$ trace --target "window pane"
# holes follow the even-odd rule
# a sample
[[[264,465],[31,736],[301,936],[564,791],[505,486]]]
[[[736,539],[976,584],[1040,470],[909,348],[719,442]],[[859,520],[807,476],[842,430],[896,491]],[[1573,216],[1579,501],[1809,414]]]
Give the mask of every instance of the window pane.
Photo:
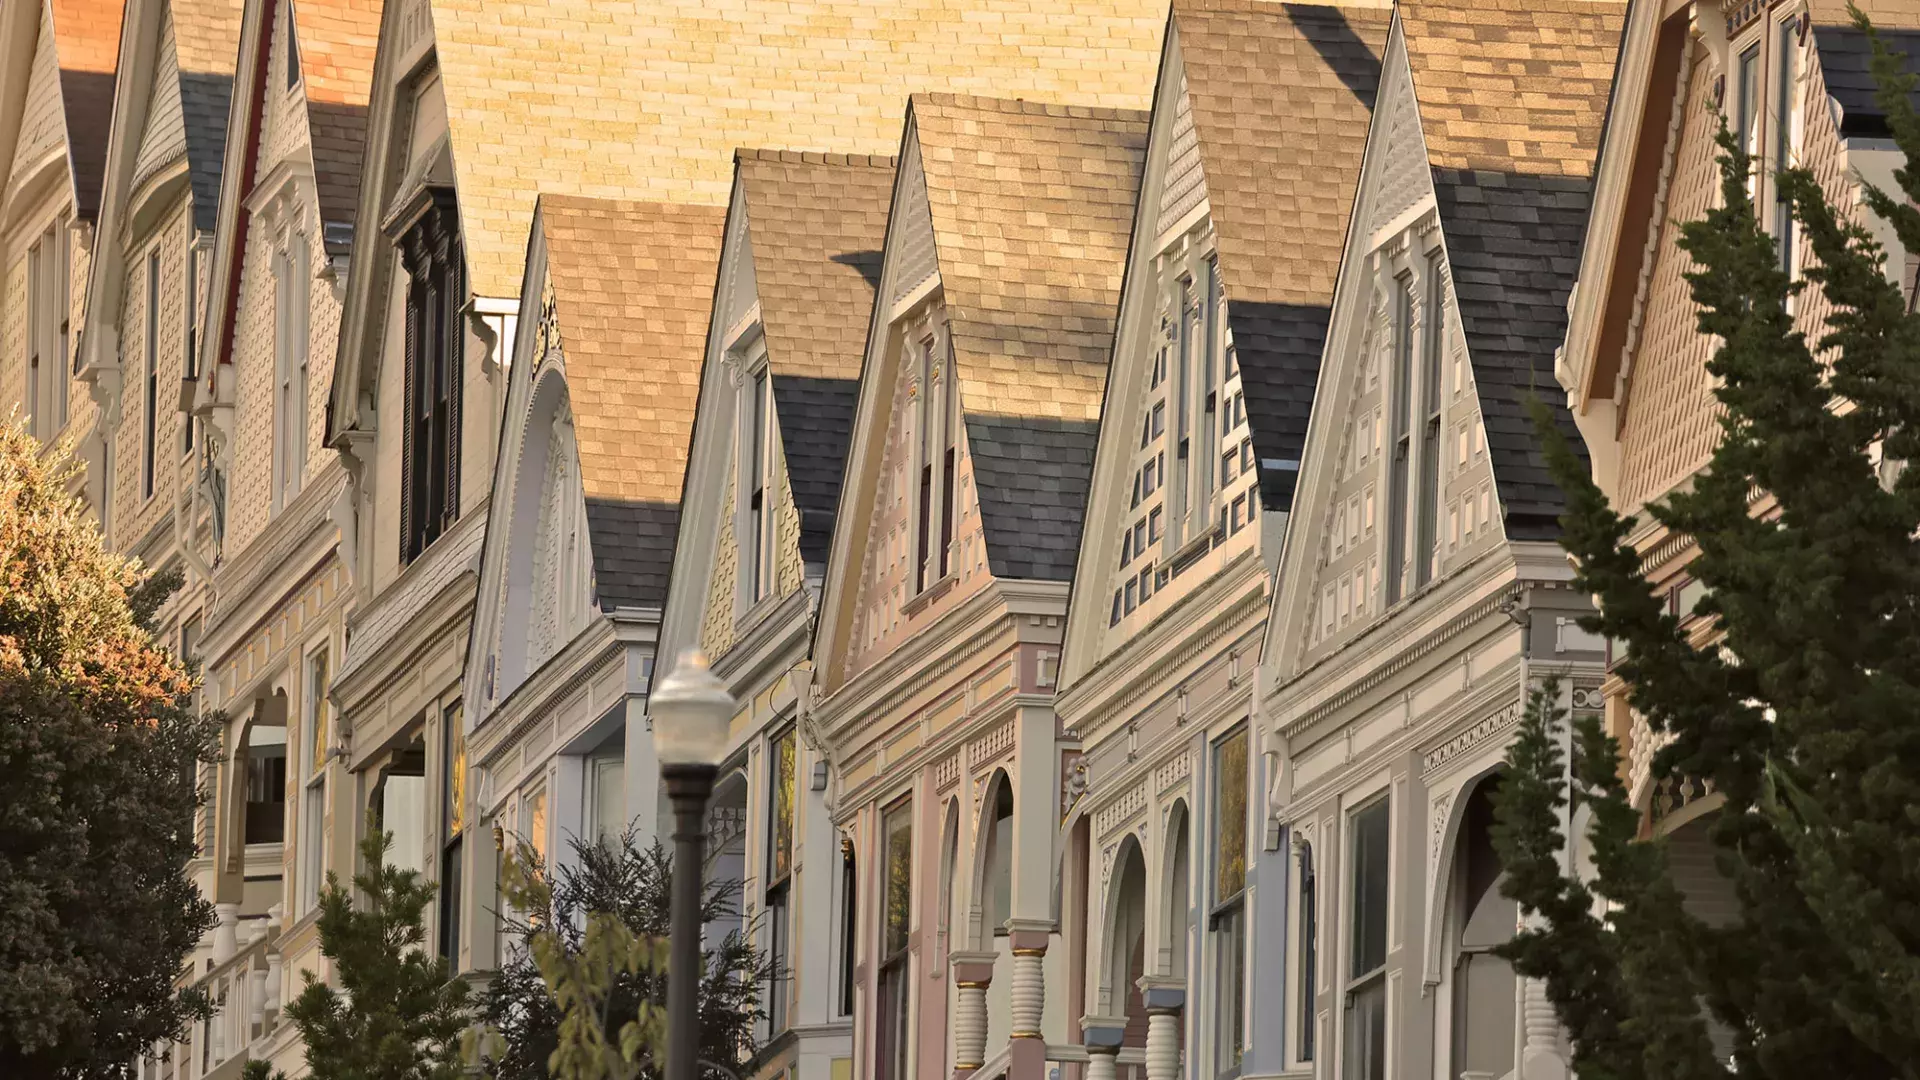
[[[906,948],[911,920],[912,828],[911,802],[906,802],[887,812],[883,822],[885,865],[884,890],[883,956],[889,956]]]
[[[776,881],[787,876],[792,865],[796,754],[796,739],[794,730],[790,729],[771,743],[771,776],[770,877]]]
[[[1349,978],[1357,979],[1381,968],[1385,965],[1388,909],[1389,861],[1389,804],[1383,799],[1355,813],[1352,818],[1352,897],[1353,911],[1352,954]]]
[[[1248,732],[1243,727],[1218,744],[1215,750],[1214,856],[1215,874],[1214,903],[1219,904],[1236,896],[1245,888],[1247,867]]]
[[[1299,982],[1295,992],[1298,1005],[1299,1047],[1298,1060],[1305,1061],[1313,1060],[1316,1029],[1315,992],[1317,972],[1317,880],[1311,845],[1302,845],[1299,858],[1298,933],[1299,964],[1298,969]]]
[[[467,772],[466,742],[462,706],[456,702],[444,712],[442,738],[445,749],[445,768],[443,786],[443,818],[445,825],[445,839],[450,839],[464,828],[465,795]]]
[[[313,909],[316,904],[324,873],[325,817],[325,783],[323,779],[306,787],[302,813],[301,839],[300,902],[297,914],[303,914]]]
[[[1384,979],[1376,979],[1367,986],[1351,993],[1347,1016],[1347,1047],[1344,1074],[1347,1080],[1385,1080],[1386,1004]]]
[[[309,776],[320,772],[325,766],[328,753],[329,728],[328,695],[330,688],[329,658],[327,652],[323,650],[310,657],[308,679],[308,729],[310,752],[308,767]]]
[[[1214,930],[1217,953],[1215,998],[1216,1004],[1215,1075],[1233,1072],[1240,1067],[1245,1050],[1244,1002],[1245,964],[1245,913],[1243,908],[1236,907],[1216,917]]]

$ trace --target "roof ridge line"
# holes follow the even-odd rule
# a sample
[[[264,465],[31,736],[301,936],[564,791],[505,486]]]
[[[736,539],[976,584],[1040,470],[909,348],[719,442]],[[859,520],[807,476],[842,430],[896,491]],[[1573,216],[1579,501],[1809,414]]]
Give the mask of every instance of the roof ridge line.
[[[881,168],[894,168],[898,163],[893,155],[806,150],[772,147],[743,147],[736,147],[734,154],[736,162],[751,161],[779,163]]]
[[[1022,98],[1009,98],[943,91],[933,92],[917,92],[909,96],[913,104],[924,103],[939,106],[956,106],[1016,115],[1047,116],[1071,119],[1086,119],[1145,123],[1151,116],[1149,110],[1082,105]]]

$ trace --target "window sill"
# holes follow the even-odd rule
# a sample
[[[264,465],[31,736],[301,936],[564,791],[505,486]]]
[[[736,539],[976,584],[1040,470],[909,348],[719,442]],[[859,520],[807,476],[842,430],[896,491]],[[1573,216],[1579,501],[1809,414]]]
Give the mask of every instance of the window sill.
[[[736,639],[745,635],[766,619],[772,611],[778,607],[785,596],[775,593],[771,593],[750,604],[734,619],[734,630]]]
[[[909,617],[917,615],[954,588],[959,580],[957,573],[949,573],[931,584],[904,604],[902,608],[903,614]]]
[[[1210,550],[1219,531],[1217,526],[1208,529],[1185,543],[1171,554],[1166,560],[1171,573],[1177,574],[1185,570],[1192,562],[1196,561]]]

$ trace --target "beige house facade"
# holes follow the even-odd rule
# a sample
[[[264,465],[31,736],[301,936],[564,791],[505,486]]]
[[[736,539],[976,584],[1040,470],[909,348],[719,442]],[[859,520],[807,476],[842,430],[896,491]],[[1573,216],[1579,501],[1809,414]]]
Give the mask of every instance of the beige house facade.
[[[1179,0],[1171,10],[1127,272],[1065,642],[1059,719],[1084,745],[1072,766],[1077,797],[1065,824],[1071,856],[1088,885],[1083,1029],[1092,1077],[1273,1075],[1283,1071],[1284,991],[1276,969],[1254,959],[1274,954],[1284,934],[1286,859],[1259,797],[1274,766],[1255,688],[1272,575],[1288,527],[1335,277],[1359,178],[1388,19],[1385,9],[1266,5],[1235,0]],[[1283,236],[1291,258],[1272,257]]]
[[[764,1026],[747,1076],[829,1078],[852,1065],[852,1021],[829,989],[842,974],[837,962],[844,860],[829,804],[826,744],[813,720],[810,652],[831,543],[894,183],[892,157],[741,149],[735,156],[736,172],[707,335],[677,548],[661,634],[662,657],[700,647],[739,704],[714,809],[710,875],[741,881],[741,922],[776,970],[763,991]]]
[[[0,151],[0,404],[18,409],[30,432],[44,443],[75,442],[94,425],[94,404],[84,386],[73,377],[104,164],[123,5],[109,0],[63,2],[10,4],[0,18]]]
[[[1053,711],[1060,643],[1135,192],[1145,148],[1146,114],[961,96],[915,95],[909,105],[813,654],[818,701],[810,709],[829,763],[828,806],[844,843],[839,1014],[852,1017],[854,1077],[1041,1075],[1072,1056],[1085,882],[1064,871],[1062,782],[1073,749]]]
[[[1587,216],[1592,168],[1624,8],[1614,4],[1435,1],[1396,6],[1305,442],[1301,480],[1278,572],[1261,667],[1265,735],[1277,756],[1265,810],[1284,831],[1291,864],[1285,937],[1267,952],[1285,977],[1287,1066],[1317,1076],[1375,1080],[1407,1076],[1565,1077],[1567,1060],[1549,1002],[1490,950],[1514,934],[1519,912],[1500,892],[1489,799],[1527,694],[1556,678],[1563,707],[1596,710],[1605,643],[1574,624],[1587,608],[1556,541],[1560,503],[1525,408],[1533,386],[1566,429],[1572,422],[1547,386]],[[1460,62],[1469,42],[1500,39],[1504,50],[1485,68]]]

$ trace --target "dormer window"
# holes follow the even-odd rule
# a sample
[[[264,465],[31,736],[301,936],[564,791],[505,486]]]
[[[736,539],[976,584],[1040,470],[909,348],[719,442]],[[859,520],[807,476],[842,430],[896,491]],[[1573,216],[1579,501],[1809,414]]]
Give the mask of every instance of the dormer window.
[[[404,404],[401,561],[412,562],[457,520],[462,354],[459,314],[464,301],[464,266],[453,191],[442,187],[422,188],[411,222],[400,234],[400,255],[408,277],[405,314]]]
[[[27,364],[27,407],[32,435],[43,441],[52,439],[66,424],[68,376],[67,353],[70,278],[65,217],[50,225],[28,252]]]
[[[914,593],[919,595],[952,573],[953,526],[956,515],[956,436],[958,401],[944,347],[930,330],[909,341],[910,360],[914,367],[914,425],[917,465]]]
[[[773,593],[775,573],[775,528],[771,486],[777,473],[778,445],[770,374],[763,342],[756,341],[746,355],[737,416],[737,453],[740,466],[736,482],[736,509],[743,608],[750,608]]]
[[[273,260],[274,292],[274,418],[272,510],[277,513],[298,496],[306,463],[306,443],[309,391],[308,360],[308,250],[305,235],[293,230]]]
[[[1780,268],[1791,277],[1795,272],[1796,231],[1789,201],[1783,197],[1776,179],[1778,171],[1792,162],[1795,143],[1793,126],[1805,33],[1805,15],[1796,7],[1787,7],[1776,18],[1756,17],[1742,27],[1732,28],[1733,73],[1729,123],[1742,149],[1753,158],[1754,168],[1749,187],[1760,220],[1770,221]]]

